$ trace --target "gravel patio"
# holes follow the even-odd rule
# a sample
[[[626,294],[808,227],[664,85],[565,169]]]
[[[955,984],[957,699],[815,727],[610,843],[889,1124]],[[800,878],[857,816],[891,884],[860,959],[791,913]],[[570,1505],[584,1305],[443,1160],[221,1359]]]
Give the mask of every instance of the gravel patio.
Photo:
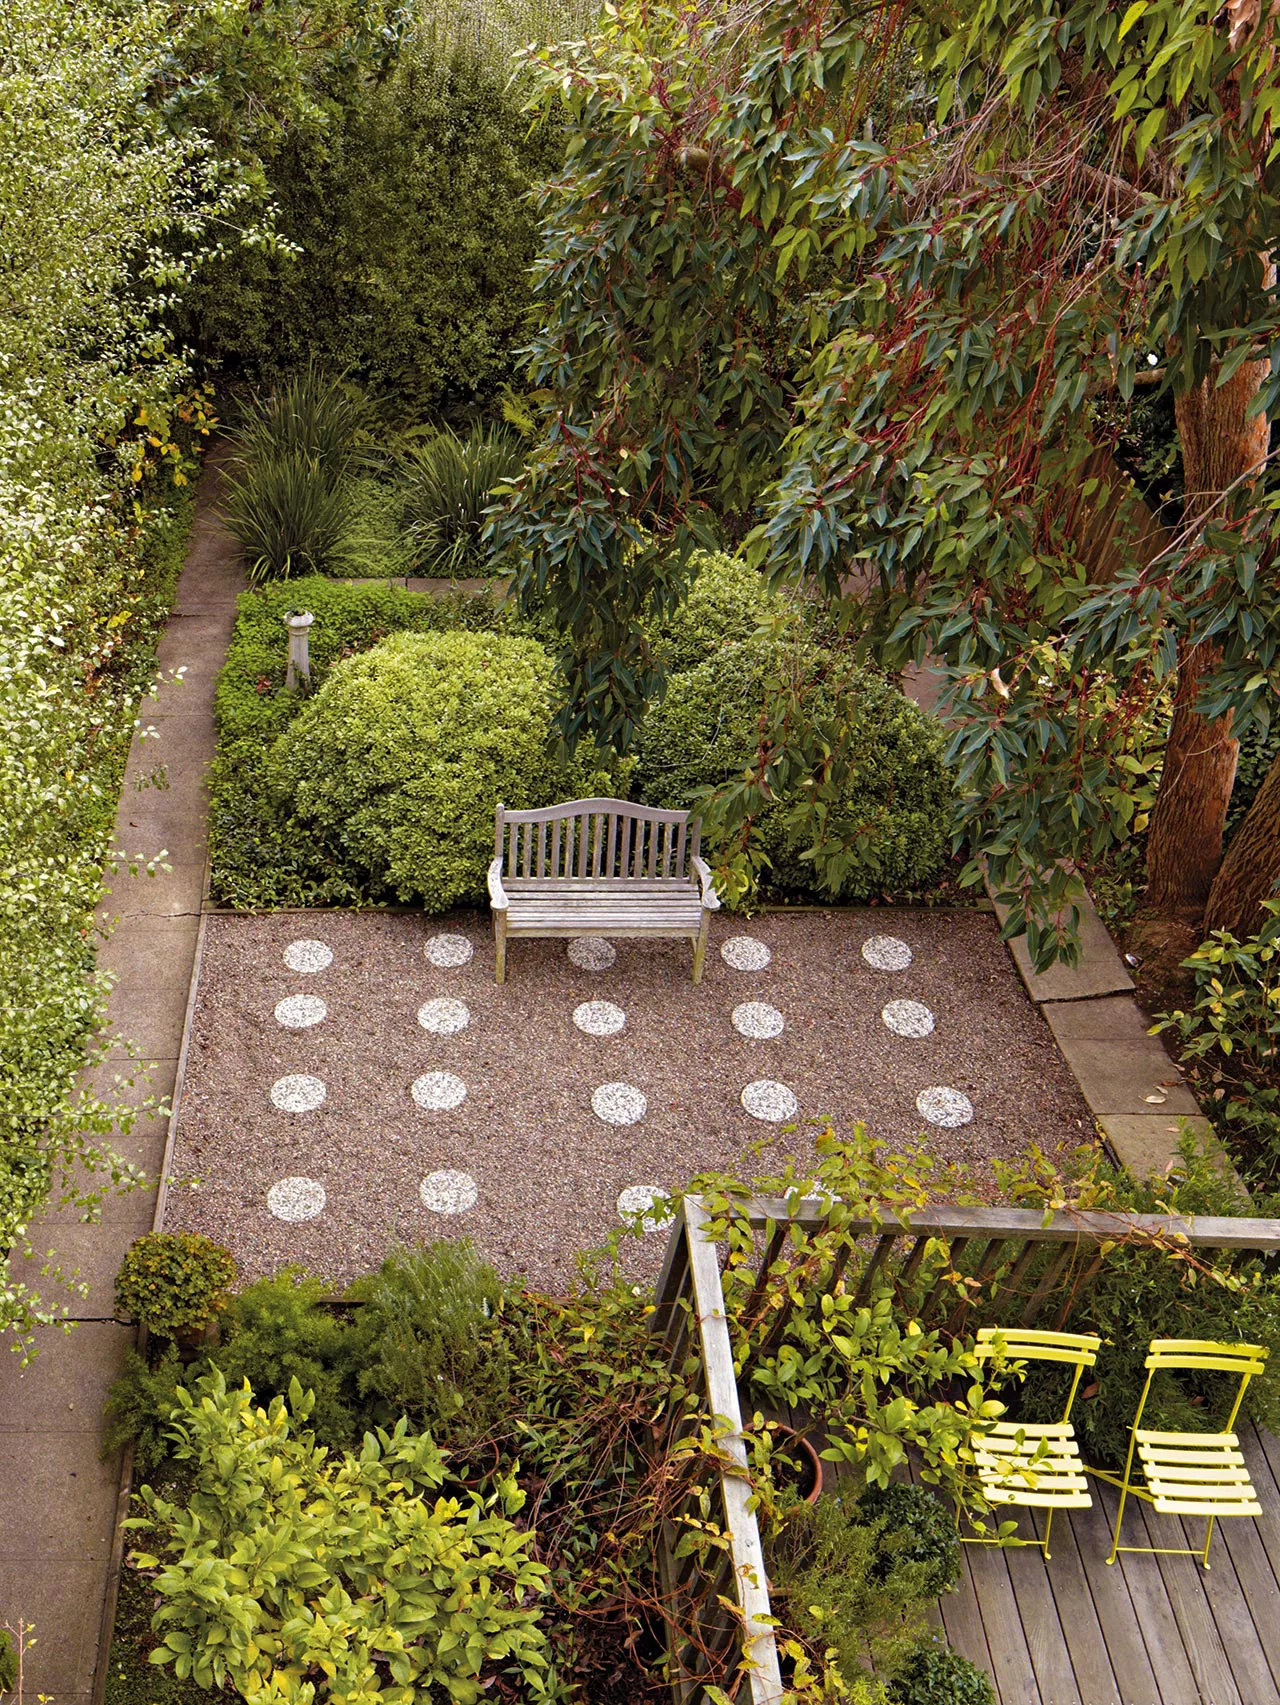
[[[230,1247],[248,1279],[296,1262],[339,1283],[369,1269],[393,1243],[467,1234],[502,1273],[556,1288],[573,1277],[576,1253],[595,1247],[646,1187],[676,1187],[706,1168],[737,1168],[745,1178],[812,1155],[813,1120],[831,1119],[839,1130],[862,1118],[877,1135],[902,1141],[924,1132],[937,1155],[981,1162],[1016,1156],[1033,1140],[1059,1156],[1091,1137],[1093,1122],[1043,1020],[1027,998],[991,914],[967,910],[837,910],[716,919],[703,984],[691,985],[687,943],[520,941],[510,951],[507,984],[496,987],[488,916],[326,912],[209,917],[165,1221],[167,1229],[204,1231]],[[651,1232],[627,1256],[638,1277],[656,1269],[664,1240]]]

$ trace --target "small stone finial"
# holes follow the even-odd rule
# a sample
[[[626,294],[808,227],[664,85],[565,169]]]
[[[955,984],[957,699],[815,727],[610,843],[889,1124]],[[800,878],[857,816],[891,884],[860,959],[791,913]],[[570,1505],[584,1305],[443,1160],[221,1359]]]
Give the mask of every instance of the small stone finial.
[[[308,611],[292,612],[287,613],[284,619],[289,632],[286,689],[294,689],[300,681],[310,684],[309,640],[309,629],[314,620],[314,615]]]

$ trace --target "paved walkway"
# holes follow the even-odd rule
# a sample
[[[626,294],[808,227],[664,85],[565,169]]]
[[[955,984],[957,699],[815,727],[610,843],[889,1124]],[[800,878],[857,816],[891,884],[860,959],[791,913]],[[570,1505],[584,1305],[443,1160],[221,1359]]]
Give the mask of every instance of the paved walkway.
[[[0,1620],[33,1622],[38,1643],[29,1655],[24,1688],[28,1702],[45,1695],[58,1705],[87,1705],[92,1693],[117,1509],[120,1460],[100,1461],[102,1408],[106,1393],[134,1339],[134,1329],[113,1320],[113,1279],[130,1240],[153,1227],[155,1187],[106,1201],[100,1222],[86,1225],[71,1212],[47,1214],[31,1232],[37,1251],[55,1251],[63,1268],[77,1267],[90,1292],[71,1309],[81,1323],[69,1334],[45,1330],[36,1362],[23,1373],[15,1356],[0,1350]],[[98,964],[118,976],[108,1008],[112,1030],[133,1040],[151,1064],[150,1082],[130,1092],[139,1102],[149,1093],[167,1099],[173,1093],[204,889],[207,799],[204,773],[214,750],[213,687],[233,626],[236,595],[243,583],[234,546],[211,508],[218,471],[211,466],[202,477],[195,525],[172,616],[159,648],[158,667],[167,672],[185,665],[185,678],[142,706],[142,725],[154,727],[157,737],[133,740],[115,830],[116,846],[151,857],[166,848],[171,871],[151,878],[120,873],[104,896],[99,918],[120,920],[98,953]],[[158,1178],[168,1121],[150,1117],[115,1144],[121,1153]],[[36,1281],[39,1265],[14,1262],[14,1277]],[[108,1062],[106,1080],[129,1068],[122,1052]],[[164,786],[148,785],[162,765]]]

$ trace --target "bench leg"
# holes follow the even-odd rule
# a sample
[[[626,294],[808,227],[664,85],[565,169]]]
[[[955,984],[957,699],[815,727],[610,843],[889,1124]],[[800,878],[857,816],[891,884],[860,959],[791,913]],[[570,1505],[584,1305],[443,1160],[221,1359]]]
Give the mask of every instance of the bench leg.
[[[498,984],[505,984],[506,962],[506,922],[505,913],[499,912],[494,914],[495,942],[495,979]]]
[[[709,927],[709,911],[703,910],[699,930],[694,942],[692,980],[695,985],[701,982],[703,972]]]

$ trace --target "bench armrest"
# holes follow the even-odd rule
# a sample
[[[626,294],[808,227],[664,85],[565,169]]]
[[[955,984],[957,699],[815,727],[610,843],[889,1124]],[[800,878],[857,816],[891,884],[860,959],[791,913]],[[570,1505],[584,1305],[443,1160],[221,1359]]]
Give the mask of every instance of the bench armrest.
[[[710,867],[701,857],[693,856],[690,862],[701,883],[703,909],[714,910],[720,909],[720,900],[715,891],[713,877]]]
[[[502,886],[501,875],[504,861],[502,856],[497,856],[490,864],[487,875],[487,881],[491,907],[495,910],[508,910],[509,901]]]

